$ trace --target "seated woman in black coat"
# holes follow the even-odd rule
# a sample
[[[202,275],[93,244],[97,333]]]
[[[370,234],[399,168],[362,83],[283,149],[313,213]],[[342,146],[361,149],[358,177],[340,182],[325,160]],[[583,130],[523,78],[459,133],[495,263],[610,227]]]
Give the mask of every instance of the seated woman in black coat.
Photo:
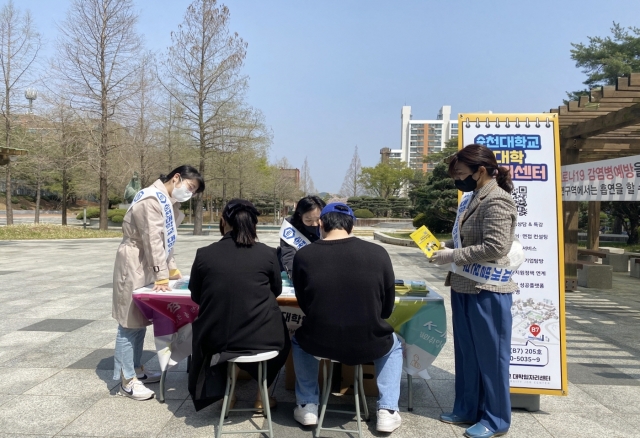
[[[287,328],[276,300],[282,289],[282,283],[276,250],[256,241],[256,226],[259,213],[248,200],[232,199],[223,209],[220,226],[223,237],[220,241],[198,250],[193,265],[189,284],[192,300],[200,306],[198,318],[193,322],[193,360],[189,375],[189,390],[197,411],[222,398],[225,392],[227,361],[235,357],[276,350],[281,353],[267,363],[267,382],[270,386],[286,360],[290,346]],[[257,364],[236,364],[257,379]],[[257,400],[256,405],[261,407],[261,401]]]
[[[298,201],[294,214],[289,218],[284,221],[280,231],[280,244],[279,255],[282,270],[286,272],[291,279],[293,260],[298,249],[307,244],[313,243],[320,238],[319,225],[320,214],[326,203],[317,196],[310,195],[303,198]],[[296,230],[289,230],[293,228]]]

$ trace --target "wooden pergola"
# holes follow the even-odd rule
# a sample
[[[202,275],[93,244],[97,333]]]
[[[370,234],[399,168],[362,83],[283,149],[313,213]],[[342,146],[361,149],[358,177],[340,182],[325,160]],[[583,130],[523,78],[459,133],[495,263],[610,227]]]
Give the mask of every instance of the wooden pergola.
[[[592,89],[589,96],[583,96],[577,101],[573,101],[550,111],[558,114],[560,131],[561,165],[575,164],[635,155],[640,155],[640,73],[632,73],[627,77],[619,77],[615,86],[605,86]],[[572,280],[577,276],[578,216],[579,202],[563,202],[565,249],[565,274],[567,278],[567,286],[571,286]],[[587,242],[589,248],[597,248],[599,244],[600,201],[589,201],[589,220]]]

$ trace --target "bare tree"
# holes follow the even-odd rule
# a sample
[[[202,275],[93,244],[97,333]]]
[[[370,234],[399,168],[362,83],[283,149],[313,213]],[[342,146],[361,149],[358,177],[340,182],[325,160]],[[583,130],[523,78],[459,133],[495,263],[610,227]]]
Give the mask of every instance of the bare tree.
[[[183,116],[183,109],[180,105],[169,92],[163,110],[164,116],[161,121],[163,135],[162,135],[165,148],[165,156],[167,163],[167,169],[173,169],[176,162],[176,149],[180,147],[183,131],[180,124]]]
[[[0,67],[2,71],[2,101],[0,105],[1,116],[4,120],[4,139],[6,148],[11,148],[12,134],[13,110],[16,105],[15,100],[22,85],[27,81],[30,70],[33,66],[41,46],[41,38],[35,27],[29,12],[22,13],[14,6],[13,1],[9,0],[0,11]],[[6,225],[13,225],[13,214],[11,200],[11,162],[7,162],[6,167]]]
[[[235,106],[242,100],[248,79],[240,74],[246,54],[247,44],[235,33],[231,35],[228,26],[230,16],[228,8],[223,5],[218,6],[216,0],[195,0],[187,9],[183,22],[177,31],[172,33],[172,43],[164,67],[167,79],[163,84],[184,109],[184,118],[187,123],[187,127],[199,150],[199,171],[204,177],[208,151],[214,151],[225,143],[223,134],[225,126],[223,122],[230,106]],[[195,198],[195,209],[194,234],[201,234],[203,217],[202,196],[198,194]]]
[[[236,165],[238,177],[238,197],[242,198],[249,197],[256,194],[259,190],[259,178],[256,178],[257,168],[260,164],[266,162],[268,150],[272,141],[272,132],[266,125],[264,117],[261,111],[250,107],[246,107],[237,113],[235,135],[239,146],[236,161]]]
[[[43,97],[49,106],[45,115],[49,128],[49,134],[55,147],[50,147],[50,159],[53,164],[54,173],[53,179],[58,182],[61,194],[62,225],[67,225],[67,212],[74,174],[81,165],[86,164],[88,151],[85,144],[88,139],[81,123],[67,98],[50,94]]]
[[[28,150],[28,154],[14,169],[13,174],[33,187],[35,187],[35,210],[34,223],[38,224],[40,217],[40,205],[42,189],[50,176],[50,173],[53,168],[53,163],[51,159],[51,144],[45,120],[41,117],[30,114],[21,118],[19,125],[12,128],[13,144],[19,146]]]
[[[285,157],[277,161],[272,168],[271,184],[273,192],[274,204],[274,213],[278,204],[280,204],[280,215],[286,214],[287,200],[292,204],[300,198],[301,194],[299,183],[300,183],[296,176],[298,170],[293,168]],[[278,219],[277,215],[274,215],[274,221]]]
[[[358,151],[358,147],[356,146],[351,162],[344,179],[341,189],[341,195],[349,197],[355,197],[361,195],[364,188],[361,182],[361,163]]]
[[[163,158],[158,151],[156,121],[155,116],[158,110],[157,81],[152,55],[148,54],[141,58],[136,79],[137,85],[137,93],[132,94],[129,100],[130,113],[135,116],[135,121],[131,130],[131,147],[124,149],[127,155],[124,160],[129,162],[133,170],[138,171],[142,188],[148,186],[159,173],[159,169],[162,165]]]
[[[300,174],[300,188],[306,197],[306,195],[316,194],[316,190],[312,179],[310,173],[307,156],[305,158]]]
[[[263,116],[261,112],[251,107],[236,107],[224,117],[219,116],[215,119],[223,125],[220,131],[220,141],[216,148],[215,153],[211,154],[212,174],[216,175],[213,179],[217,185],[222,184],[222,201],[224,202],[231,196],[244,198],[253,192],[257,192],[258,182],[256,176],[256,161],[266,157],[267,150],[271,140],[271,133],[265,125]]]
[[[135,89],[135,82],[141,44],[141,38],[136,32],[135,28],[138,17],[133,8],[133,0],[73,0],[65,20],[60,27],[60,35],[57,46],[57,55],[54,67],[59,78],[68,85],[72,106],[88,116],[87,123],[92,126],[87,132],[96,132],[95,143],[97,147],[100,203],[100,229],[107,229],[108,191],[108,161],[109,151],[119,146],[115,140],[114,130],[123,127],[117,123],[123,109],[123,103]],[[98,129],[93,128],[94,120],[98,121]]]

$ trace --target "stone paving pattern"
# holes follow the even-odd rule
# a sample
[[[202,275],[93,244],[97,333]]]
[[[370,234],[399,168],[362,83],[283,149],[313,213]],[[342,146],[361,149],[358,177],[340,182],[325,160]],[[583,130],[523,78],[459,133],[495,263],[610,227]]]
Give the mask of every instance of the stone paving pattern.
[[[0,437],[42,436],[177,437],[213,437],[219,417],[220,402],[196,414],[188,396],[186,365],[184,361],[168,373],[166,404],[154,400],[139,402],[115,395],[118,382],[111,380],[116,324],[111,317],[112,270],[119,239],[87,240],[0,242]],[[567,294],[567,346],[569,385],[569,397],[542,396],[540,411],[532,413],[514,409],[510,437],[640,437],[640,350],[638,330],[640,319],[640,280],[614,272],[614,290],[585,289]],[[465,428],[441,423],[436,419],[440,413],[450,411],[453,403],[453,346],[449,329],[449,341],[430,369],[431,380],[414,379],[414,412],[407,412],[406,382],[402,384],[401,405],[403,424],[393,437],[462,437]],[[438,289],[445,298],[450,328],[449,289],[442,286],[445,272],[430,266],[418,249],[383,245],[389,251],[398,278],[426,280]],[[292,417],[295,400],[293,392],[285,390],[283,370],[275,386],[275,395],[280,403],[272,415],[276,437],[312,437],[312,431],[298,426]],[[181,235],[176,248],[176,259],[183,272],[188,273],[197,248],[207,245],[218,237]],[[232,413],[224,430],[262,427],[264,417],[250,413]],[[241,381],[238,388],[238,407],[251,405],[257,389],[254,382]],[[151,328],[145,340],[145,359],[148,369],[158,369]],[[353,428],[356,424],[347,417],[334,414],[326,419],[327,426]],[[277,246],[278,239],[276,233],[264,233],[259,238],[268,245]],[[375,432],[375,417],[366,426],[365,436],[387,436]],[[352,403],[350,395],[332,399],[334,403]],[[368,398],[370,409],[375,413],[375,398]],[[328,433],[322,436],[347,436]]]

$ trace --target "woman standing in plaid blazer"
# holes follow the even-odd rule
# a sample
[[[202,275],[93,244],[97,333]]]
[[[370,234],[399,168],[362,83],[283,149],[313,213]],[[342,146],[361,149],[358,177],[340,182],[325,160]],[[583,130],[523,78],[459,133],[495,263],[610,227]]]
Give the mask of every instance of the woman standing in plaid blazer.
[[[437,264],[453,264],[445,284],[451,286],[451,298],[455,359],[455,399],[453,412],[440,415],[441,421],[454,424],[473,424],[465,432],[465,436],[472,438],[487,438],[505,434],[510,427],[511,409],[509,386],[509,371],[512,324],[512,293],[518,290],[518,286],[510,277],[510,260],[507,256],[513,244],[517,215],[516,206],[510,194],[513,188],[509,170],[498,166],[494,153],[485,146],[472,144],[462,149],[453,156],[449,164],[449,173],[458,189],[465,193],[461,201],[454,231],[454,249],[446,248],[434,254],[433,261]],[[481,269],[463,270],[463,266],[475,264]],[[482,272],[489,272],[502,274],[482,277]]]

